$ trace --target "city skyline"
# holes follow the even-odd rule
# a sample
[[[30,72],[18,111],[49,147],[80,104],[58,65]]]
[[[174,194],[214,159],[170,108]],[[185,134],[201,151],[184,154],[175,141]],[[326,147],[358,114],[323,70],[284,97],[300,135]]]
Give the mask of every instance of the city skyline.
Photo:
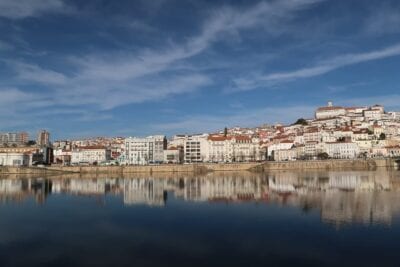
[[[210,132],[233,126],[253,127],[266,123],[291,123],[300,117],[312,118],[316,106],[324,106],[329,99],[338,105],[351,106],[382,104],[389,111],[400,111],[400,98],[396,73],[400,46],[399,30],[396,26],[400,21],[400,4],[394,1],[348,1],[341,3],[327,0],[243,1],[192,1],[185,3],[164,0],[150,1],[121,1],[106,4],[95,1],[56,0],[52,1],[5,1],[0,2],[0,117],[0,132],[14,132],[29,129],[32,137],[41,129],[48,129],[52,134],[52,139],[95,136],[144,136],[156,133],[170,135],[180,133]]]

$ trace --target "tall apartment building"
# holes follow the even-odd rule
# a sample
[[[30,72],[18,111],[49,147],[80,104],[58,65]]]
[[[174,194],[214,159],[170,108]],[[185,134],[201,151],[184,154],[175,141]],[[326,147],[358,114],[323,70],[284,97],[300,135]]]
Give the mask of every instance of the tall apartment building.
[[[195,135],[187,136],[184,141],[184,162],[186,163],[190,163],[203,162],[208,160],[208,142],[207,140],[208,136],[207,134],[203,134],[201,135]]]
[[[164,160],[164,151],[167,147],[167,138],[163,135],[157,135],[153,136],[149,136],[144,138],[132,137],[125,139],[125,155],[123,164],[132,165],[145,165],[151,163],[162,163]]]
[[[49,132],[45,130],[40,130],[37,137],[37,145],[42,146],[49,146],[50,144],[50,134]]]

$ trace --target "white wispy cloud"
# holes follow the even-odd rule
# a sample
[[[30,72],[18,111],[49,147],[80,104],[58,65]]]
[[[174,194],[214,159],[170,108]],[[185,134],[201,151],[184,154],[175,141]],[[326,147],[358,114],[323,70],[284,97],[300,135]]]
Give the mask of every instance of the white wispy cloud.
[[[1,127],[7,127],[8,129],[12,127],[27,125],[31,125],[32,121],[31,113],[33,109],[48,107],[53,102],[50,102],[44,97],[37,94],[25,92],[17,88],[0,87],[0,130],[7,130]],[[38,118],[35,122],[39,122]]]
[[[374,6],[373,10],[371,10],[371,15],[366,16],[364,29],[365,33],[375,35],[383,35],[389,33],[389,34],[394,33],[400,33],[400,28],[397,26],[400,25],[400,7],[397,5],[391,5],[382,1],[382,6]]]
[[[269,32],[283,31],[283,27],[276,27],[293,16],[296,11],[309,7],[325,0],[283,0],[270,2],[262,1],[248,9],[243,10],[226,7],[215,10],[212,13],[211,17],[207,19],[203,26],[201,34],[188,40],[186,51],[188,56],[194,55],[206,49],[211,43],[223,38],[230,34],[236,34],[240,31],[255,27],[259,27]]]
[[[400,55],[400,44],[396,44],[382,49],[363,53],[348,54],[321,61],[317,64],[313,66],[285,72],[279,72],[268,74],[258,74],[251,77],[241,77],[234,80],[235,86],[234,90],[249,90],[261,87],[266,87],[278,84],[284,82],[292,81],[298,79],[308,78],[322,75],[340,68],[365,62],[387,58]]]
[[[244,10],[225,7],[213,11],[203,24],[198,35],[186,39],[186,42],[179,44],[168,42],[157,50],[144,49],[138,52],[132,52],[125,50],[105,53],[101,51],[83,56],[69,56],[66,63],[74,69],[73,75],[68,76],[62,73],[33,64],[23,62],[11,61],[11,65],[16,72],[18,80],[40,83],[46,86],[52,85],[51,95],[56,103],[74,105],[90,104],[105,109],[109,109],[126,104],[160,100],[170,96],[191,92],[213,84],[212,76],[199,72],[194,68],[184,68],[182,62],[202,53],[209,48],[214,42],[227,40],[226,35],[236,34],[243,30],[256,27],[268,29],[291,16],[297,11],[310,6],[322,0],[285,0],[281,1],[267,2],[263,1]]]
[[[199,74],[189,74],[179,76],[157,77],[152,77],[148,79],[139,79],[122,83],[117,83],[104,80],[100,80],[97,84],[90,81],[73,80],[70,87],[58,89],[55,93],[63,104],[70,105],[75,105],[92,104],[104,109],[111,109],[118,106],[133,103],[139,103],[151,101],[158,101],[170,96],[180,94],[192,92],[211,83],[211,81],[207,76]]]
[[[45,84],[65,84],[68,78],[63,74],[59,72],[41,67],[35,64],[31,64],[20,61],[12,60],[4,60],[4,62],[10,66],[17,74],[17,79],[24,81],[28,81],[33,82]]]
[[[41,15],[45,13],[52,12],[59,12],[64,11],[66,7],[62,0],[0,0],[0,17],[11,19],[22,19],[28,17],[33,17]]]

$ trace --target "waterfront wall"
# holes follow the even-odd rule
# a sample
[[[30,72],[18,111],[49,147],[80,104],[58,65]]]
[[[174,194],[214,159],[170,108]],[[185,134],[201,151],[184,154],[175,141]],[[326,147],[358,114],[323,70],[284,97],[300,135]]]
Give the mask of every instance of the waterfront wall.
[[[60,167],[54,166],[47,168],[49,169],[66,172],[79,173],[105,173],[116,174],[143,173],[163,173],[167,172],[178,173],[182,172],[189,173],[205,173],[215,171],[246,171],[256,167],[261,163],[238,163],[236,164],[186,164],[180,165],[176,164],[160,165],[136,166],[58,166]]]
[[[310,169],[333,170],[374,170],[378,168],[395,168],[397,163],[392,159],[372,159],[362,160],[359,159],[355,160],[326,160],[302,161],[272,162],[274,161],[263,163],[251,169],[254,171],[260,172],[264,172],[272,170],[305,170]]]
[[[4,166],[0,166],[0,175],[11,174],[31,175],[44,175],[42,176],[48,175],[52,175],[61,173],[61,171],[49,168],[29,167],[20,167]]]
[[[9,174],[51,175],[56,175],[62,173],[99,174],[103,174],[118,175],[122,176],[133,173],[199,173],[197,174],[212,172],[244,171],[265,172],[276,170],[305,170],[310,169],[333,170],[374,170],[378,168],[395,168],[396,164],[395,160],[391,159],[369,159],[367,160],[332,160],[310,161],[265,162],[263,163],[243,163],[221,164],[190,164],[176,165],[172,164],[164,165],[138,166],[52,166],[44,168],[32,167],[0,167],[0,175]]]

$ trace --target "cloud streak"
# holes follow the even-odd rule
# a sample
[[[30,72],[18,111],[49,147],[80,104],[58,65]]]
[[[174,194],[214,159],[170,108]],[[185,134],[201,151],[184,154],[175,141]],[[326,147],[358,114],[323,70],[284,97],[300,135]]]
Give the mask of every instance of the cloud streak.
[[[64,74],[35,64],[13,61],[9,62],[16,73],[19,81],[39,83],[45,86],[51,86],[51,94],[56,103],[68,105],[83,105],[87,104],[97,106],[103,109],[111,109],[122,105],[160,100],[170,96],[192,92],[213,84],[213,79],[212,75],[204,73],[193,67],[190,63],[182,64],[184,62],[204,52],[215,42],[227,40],[227,35],[237,34],[241,31],[256,27],[267,29],[283,20],[290,18],[294,12],[311,6],[321,0],[285,0],[270,2],[261,2],[244,10],[225,7],[213,11],[208,19],[203,24],[199,34],[187,39],[181,44],[168,43],[158,50],[145,49],[135,53],[123,51],[105,53],[101,51],[83,56],[71,56],[67,58],[65,63],[72,67],[74,74],[68,76]]]
[[[6,60],[5,62],[14,69],[17,75],[17,79],[23,81],[28,81],[47,85],[48,84],[52,85],[57,84],[64,84],[67,82],[67,78],[64,74],[51,70],[45,69],[37,65],[33,64],[29,64],[24,62],[12,60]]]
[[[265,86],[272,86],[283,82],[287,82],[299,79],[309,78],[319,76],[347,66],[353,65],[376,60],[383,59],[400,55],[400,44],[396,44],[382,49],[364,53],[352,54],[343,55],[319,62],[317,65],[286,72],[279,72],[262,75],[256,75],[250,78],[239,78],[234,80],[235,86],[234,90],[250,90]]]
[[[62,0],[0,0],[0,17],[11,19],[21,19],[29,17],[34,17],[39,16],[45,13],[54,12],[62,12],[66,7]]]

